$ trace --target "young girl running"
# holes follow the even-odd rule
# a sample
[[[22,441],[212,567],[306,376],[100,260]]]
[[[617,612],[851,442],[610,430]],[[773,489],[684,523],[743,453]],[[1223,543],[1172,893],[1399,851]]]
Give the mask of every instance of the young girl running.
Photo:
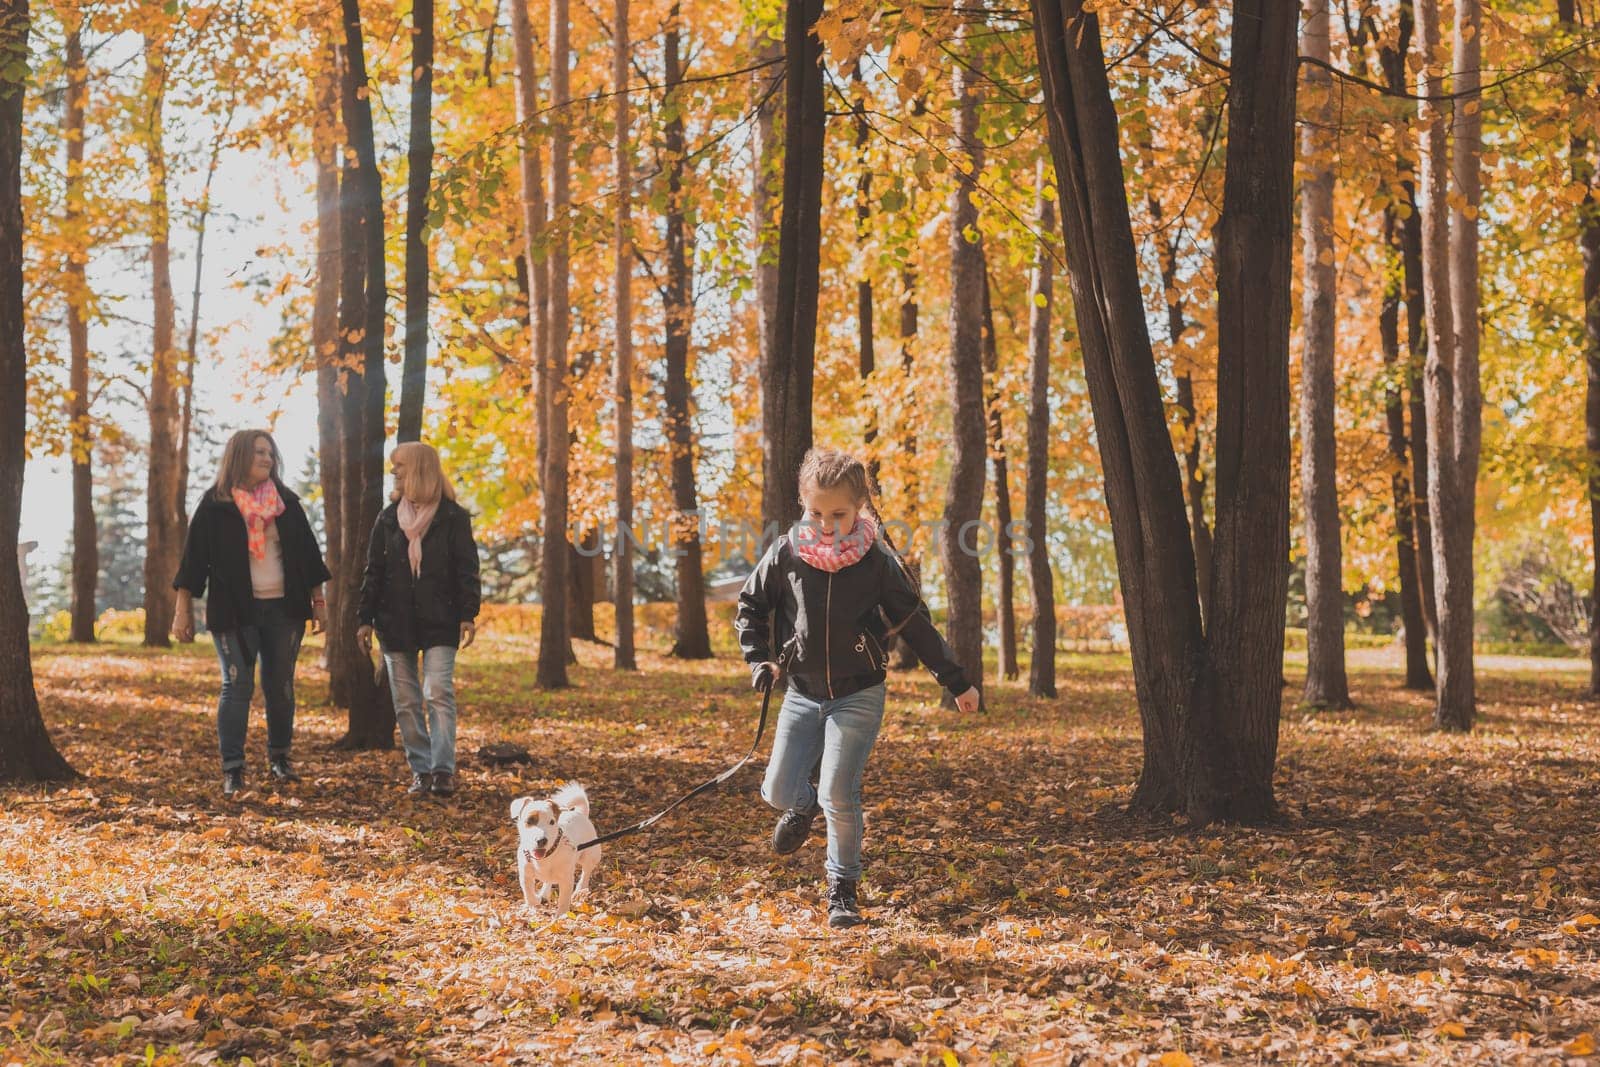
[[[980,696],[939,631],[903,565],[882,537],[864,464],[853,456],[833,449],[811,449],[804,458],[798,479],[803,518],[765,553],[741,591],[735,627],[756,688],[763,688],[787,671],[790,685],[782,703],[761,796],[780,811],[771,846],[781,855],[801,848],[819,811],[826,814],[829,925],[837,928],[862,923],[857,897],[864,826],[861,798],[861,779],[884,714],[887,649],[892,635],[901,634],[965,713],[977,710]],[[770,633],[769,615],[775,611],[778,634]]]

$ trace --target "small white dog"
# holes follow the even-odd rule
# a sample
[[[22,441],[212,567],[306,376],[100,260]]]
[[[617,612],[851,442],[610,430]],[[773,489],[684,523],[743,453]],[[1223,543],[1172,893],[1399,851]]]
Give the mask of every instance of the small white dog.
[[[558,892],[557,917],[568,912],[573,901],[587,893],[601,858],[602,845],[579,850],[578,846],[598,837],[589,815],[589,802],[583,786],[574,782],[563,787],[546,800],[522,796],[511,801],[510,814],[519,831],[518,861],[520,882],[529,908],[546,898],[553,887]]]

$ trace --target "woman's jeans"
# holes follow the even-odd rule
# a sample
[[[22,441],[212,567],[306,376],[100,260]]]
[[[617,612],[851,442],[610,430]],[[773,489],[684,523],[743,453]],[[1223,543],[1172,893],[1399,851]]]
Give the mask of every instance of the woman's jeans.
[[[410,767],[418,775],[455,772],[455,743],[457,712],[453,683],[453,671],[458,648],[436,645],[421,652],[421,678],[418,673],[418,652],[383,649],[397,721]]]
[[[223,771],[241,768],[245,765],[245,745],[250,706],[254,690],[256,666],[259,661],[268,732],[268,758],[287,757],[291,747],[295,712],[294,677],[296,662],[305,630],[305,621],[287,618],[282,598],[254,600],[255,623],[229,631],[212,633],[222,672],[222,685],[217,714],[217,727]]]
[[[861,782],[866,763],[880,728],[885,706],[886,686],[882,683],[834,700],[812,701],[790,686],[780,709],[772,752],[762,787],[762,798],[775,809],[806,808],[819,801],[826,818],[828,833],[826,871],[830,879],[857,880],[861,873],[861,848],[865,828],[861,800]],[[814,787],[809,778],[821,755],[820,780]]]

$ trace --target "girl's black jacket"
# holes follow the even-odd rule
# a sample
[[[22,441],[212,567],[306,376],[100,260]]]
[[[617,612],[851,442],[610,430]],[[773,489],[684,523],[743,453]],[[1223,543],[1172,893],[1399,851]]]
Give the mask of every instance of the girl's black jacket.
[[[793,530],[772,544],[748,578],[739,595],[735,627],[747,663],[778,662],[801,694],[817,701],[839,698],[885,681],[890,633],[899,632],[947,690],[958,696],[972,684],[934,624],[929,611],[902,566],[880,539],[876,540],[861,560],[832,573],[805,563],[793,546]],[[778,634],[770,633],[769,614],[776,611]]]
[[[479,559],[468,512],[454,501],[443,498],[422,540],[420,574],[414,577],[409,562],[408,541],[398,521],[398,503],[391,503],[380,514],[372,531],[358,609],[358,622],[374,626],[383,647],[396,651],[417,651],[440,646],[459,647],[461,623],[475,620],[480,608]]]
[[[232,500],[219,500],[211,489],[206,489],[191,518],[179,570],[173,582],[174,589],[188,590],[193,596],[206,598],[205,625],[211,632],[228,632],[256,622],[248,550],[248,535],[243,517]],[[298,496],[281,483],[276,486],[286,509],[276,520],[283,556],[284,578],[283,610],[290,620],[305,621],[312,617],[310,591],[331,577]]]

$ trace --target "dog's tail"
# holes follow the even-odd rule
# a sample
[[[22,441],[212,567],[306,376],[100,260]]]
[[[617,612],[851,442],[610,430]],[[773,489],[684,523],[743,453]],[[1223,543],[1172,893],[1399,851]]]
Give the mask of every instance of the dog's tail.
[[[587,816],[589,812],[589,802],[585,791],[582,785],[576,782],[570,782],[555,793],[551,799],[562,809],[574,809],[582,812]]]

